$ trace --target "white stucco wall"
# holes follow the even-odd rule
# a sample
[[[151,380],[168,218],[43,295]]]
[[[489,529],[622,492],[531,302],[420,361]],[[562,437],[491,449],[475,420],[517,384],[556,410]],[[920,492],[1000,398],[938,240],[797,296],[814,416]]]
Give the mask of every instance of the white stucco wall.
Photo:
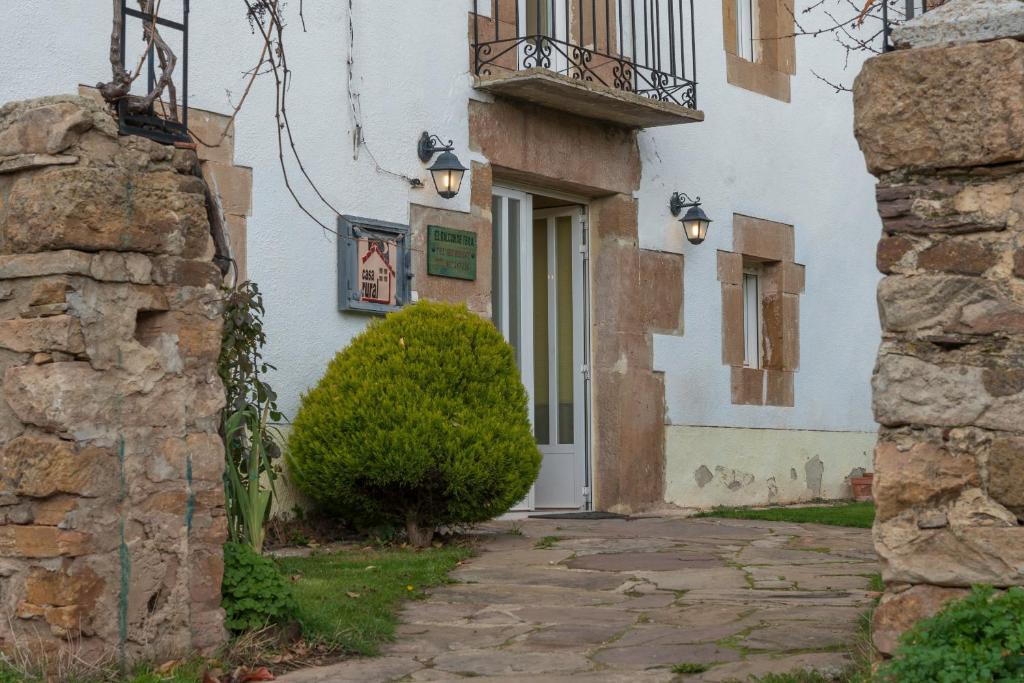
[[[681,336],[655,335],[655,368],[665,372],[667,417],[666,499],[682,506],[771,503],[769,479],[777,483],[783,501],[805,491],[804,464],[818,454],[825,463],[822,497],[848,496],[844,479],[854,467],[871,468],[870,446],[875,428],[870,407],[870,381],[879,334],[874,292],[878,277],[873,260],[881,225],[874,207],[874,180],[867,173],[852,133],[852,94],[837,93],[813,74],[850,86],[864,55],[854,54],[844,70],[845,51],[829,37],[796,38],[797,73],[792,79],[792,100],[788,104],[727,84],[719,2],[700,2],[698,12],[699,104],[706,114],[705,123],[644,131],[639,138],[644,165],[640,204],[640,239],[642,247],[684,253],[684,332]],[[737,213],[795,225],[796,261],[806,266],[806,290],[800,298],[800,367],[795,376],[795,406],[790,408],[731,404],[729,368],[722,364],[722,307],[716,250],[733,251],[732,216]],[[701,196],[713,222],[707,240],[699,246],[689,245],[665,208],[674,189]],[[697,486],[694,472],[701,466],[756,475],[754,482],[736,491],[713,485]],[[808,26],[800,10],[810,2],[797,2],[797,16]],[[799,481],[790,481],[791,467],[800,473]]]
[[[302,30],[296,1],[286,6],[286,50],[292,74],[288,109],[298,150],[309,173],[329,201],[342,213],[407,223],[410,202],[469,210],[469,192],[447,202],[436,196],[414,146],[423,129],[453,139],[464,164],[475,158],[467,150],[468,126],[467,100],[472,96],[466,33],[471,0],[354,0],[353,93],[367,146],[383,171],[378,171],[365,145],[354,159],[352,101],[346,80],[349,49],[348,1],[342,0],[304,0],[307,31]],[[300,394],[319,378],[331,356],[366,325],[366,316],[336,311],[336,241],[301,212],[288,193],[279,168],[271,76],[259,78],[236,122],[235,164],[253,167],[253,211],[248,223],[248,274],[263,290],[267,308],[268,360],[279,368],[270,380],[278,391],[285,415],[294,415]],[[79,83],[92,84],[109,79],[108,51],[112,8],[107,0],[53,0],[49,2],[5,2],[0,44],[0,102],[77,91]],[[190,106],[228,114],[242,92],[245,72],[254,66],[263,42],[251,32],[241,0],[191,1],[190,66]],[[290,163],[291,182],[308,208],[332,228],[335,213],[318,200]],[[170,18],[180,17],[180,0],[162,0],[161,13]],[[428,186],[417,191],[387,171],[422,179]]]
[[[797,39],[797,74],[792,81],[792,103],[787,104],[726,84],[720,2],[697,1],[699,104],[708,117],[704,123],[644,131],[639,137],[644,166],[640,203],[641,246],[685,253],[685,334],[655,338],[655,364],[665,375],[669,421],[672,425],[856,432],[872,432],[869,382],[878,336],[873,255],[880,223],[873,209],[872,183],[853,139],[850,94],[835,94],[810,71],[849,83],[858,69],[857,54],[844,72],[844,52],[827,37]],[[286,44],[292,79],[288,100],[295,141],[310,175],[339,212],[399,222],[408,221],[410,202],[469,210],[469,192],[444,202],[435,193],[413,146],[422,129],[453,139],[465,164],[475,159],[468,149],[467,101],[474,96],[468,65],[467,14],[472,0],[354,0],[351,93],[348,83],[349,1],[305,0],[306,32],[300,26],[297,2],[288,3]],[[337,312],[335,240],[306,217],[290,198],[279,169],[271,78],[260,77],[236,123],[236,163],[254,167],[253,213],[248,223],[248,271],[266,295],[268,360],[279,368],[272,377],[285,414],[295,414],[301,392],[317,381],[330,357],[366,324],[365,316]],[[716,273],[716,249],[732,249],[731,217],[734,212],[795,224],[797,261],[807,266],[807,290],[801,298],[801,367],[796,377],[795,408],[735,406],[730,403],[729,369],[721,364],[721,300]],[[6,3],[0,38],[0,102],[65,92],[109,78],[110,3],[104,0]],[[242,91],[244,72],[252,67],[262,43],[250,30],[240,0],[192,1],[190,106],[226,113]],[[674,189],[700,195],[714,223],[707,241],[698,247],[686,244],[666,205]],[[325,223],[334,225],[333,212],[314,196],[290,163],[292,181],[304,203]],[[714,470],[710,455],[684,447],[669,450],[668,471],[682,471],[678,453],[696,454]],[[358,110],[366,146],[353,148],[354,107]],[[393,173],[420,178],[428,187],[416,191]],[[688,493],[670,484],[670,499],[685,505]],[[164,11],[173,15],[177,0],[163,0]],[[799,0],[798,13],[811,0]]]

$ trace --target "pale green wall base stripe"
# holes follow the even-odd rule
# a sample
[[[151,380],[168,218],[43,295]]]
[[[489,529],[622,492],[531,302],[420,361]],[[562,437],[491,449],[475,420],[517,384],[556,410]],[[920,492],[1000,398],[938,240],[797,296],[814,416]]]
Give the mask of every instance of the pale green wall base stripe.
[[[829,499],[850,498],[851,492],[847,478],[853,469],[862,468],[870,472],[876,432],[836,432],[735,428],[668,426],[666,430],[666,501],[682,507],[740,506],[803,502],[819,498]]]

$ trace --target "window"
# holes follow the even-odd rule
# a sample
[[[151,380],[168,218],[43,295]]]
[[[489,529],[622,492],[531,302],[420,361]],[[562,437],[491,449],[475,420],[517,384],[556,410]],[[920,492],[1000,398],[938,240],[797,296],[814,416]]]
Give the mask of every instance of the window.
[[[737,55],[750,62],[756,61],[756,42],[755,37],[757,33],[756,27],[757,21],[756,0],[733,0],[737,3],[736,12]]]
[[[525,1],[526,31],[525,35],[530,36],[542,35],[550,37],[553,35],[551,28],[555,9],[553,4],[553,0],[520,0],[521,3]]]
[[[761,279],[760,268],[749,268],[744,271],[742,288],[743,294],[744,367],[755,368],[762,368],[761,345],[761,328],[762,324],[761,305]]]
[[[738,87],[785,102],[790,102],[790,78],[795,72],[795,32],[794,0],[721,0],[723,12],[723,33],[726,56],[726,82]]]

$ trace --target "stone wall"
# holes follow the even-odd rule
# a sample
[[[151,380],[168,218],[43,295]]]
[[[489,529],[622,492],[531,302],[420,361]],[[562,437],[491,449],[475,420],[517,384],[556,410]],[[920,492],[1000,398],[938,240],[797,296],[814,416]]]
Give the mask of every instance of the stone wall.
[[[220,607],[221,549],[226,530],[222,485],[223,449],[217,430],[224,393],[215,368],[220,346],[219,270],[213,264],[204,185],[194,153],[135,137],[118,137],[115,123],[104,109],[88,98],[63,96],[9,104],[0,109],[0,563],[0,649],[33,651],[53,662],[62,648],[87,661],[117,661],[215,648],[225,640]]]
[[[938,610],[946,601],[963,596],[972,584],[985,583],[1001,587],[1024,584],[1024,249],[1024,44],[1013,39],[953,46],[902,50],[868,60],[855,84],[856,132],[870,171],[878,177],[877,197],[884,233],[878,247],[878,269],[885,274],[877,292],[883,335],[874,378],[874,411],[881,428],[875,455],[875,495],[878,513],[874,531],[875,544],[883,562],[886,592],[875,618],[875,643],[884,654],[891,654],[899,634],[917,620]]]

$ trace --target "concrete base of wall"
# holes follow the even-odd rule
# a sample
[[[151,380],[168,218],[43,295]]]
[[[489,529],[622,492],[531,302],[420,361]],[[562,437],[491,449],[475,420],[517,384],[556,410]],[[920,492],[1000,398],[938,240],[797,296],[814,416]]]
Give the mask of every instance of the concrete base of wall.
[[[666,426],[666,475],[665,498],[667,502],[684,507],[745,506],[803,502],[819,498],[838,499],[852,497],[848,479],[853,470],[860,468],[870,471],[873,450],[877,436],[875,432],[838,432],[712,427]]]

